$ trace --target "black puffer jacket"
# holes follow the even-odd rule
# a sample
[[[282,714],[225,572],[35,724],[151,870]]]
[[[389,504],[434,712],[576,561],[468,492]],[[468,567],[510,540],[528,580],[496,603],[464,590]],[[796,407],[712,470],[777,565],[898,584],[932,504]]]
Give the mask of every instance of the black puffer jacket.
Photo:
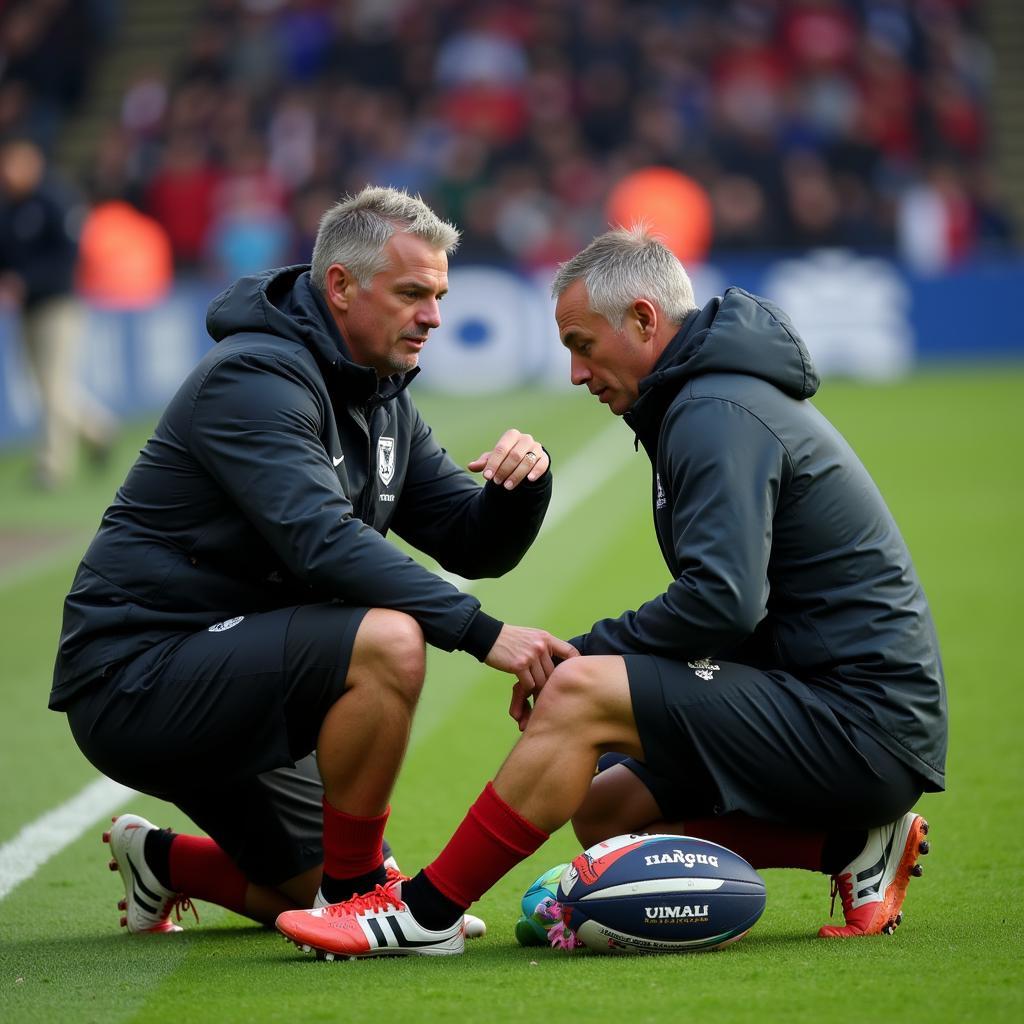
[[[786,671],[821,688],[836,711],[861,725],[937,789],[943,786],[947,735],[945,690],[937,639],[928,605],[900,532],[868,472],[836,429],[808,402],[819,383],[805,347],[786,314],[768,302],[735,287],[688,318],[641,387],[641,395],[625,418],[652,459],[654,517],[659,544],[673,578],[666,592],[633,611],[596,623],[588,634],[572,641],[584,654],[648,652],[682,660],[712,657]]]
[[[171,634],[200,630],[234,615],[332,599],[352,605],[400,609],[418,620],[429,643],[447,650],[461,648],[483,659],[502,625],[480,610],[479,602],[420,566],[384,538],[390,529],[451,571],[468,578],[500,575],[515,567],[537,534],[551,496],[551,474],[508,491],[492,484],[482,486],[450,459],[421,418],[405,389],[416,371],[380,382],[373,370],[352,363],[321,297],[311,285],[306,267],[292,267],[241,280],[212,302],[206,323],[217,344],[192,371],[174,397],[110,507],[79,568],[67,601],[50,705],[59,710],[79,690]]]

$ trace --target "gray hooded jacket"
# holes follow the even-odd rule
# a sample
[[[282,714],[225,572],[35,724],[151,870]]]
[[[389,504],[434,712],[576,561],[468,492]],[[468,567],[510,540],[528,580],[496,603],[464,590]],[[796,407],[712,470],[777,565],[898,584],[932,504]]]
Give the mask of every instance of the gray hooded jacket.
[[[587,634],[572,641],[584,654],[649,653],[682,660],[713,657],[786,672],[819,688],[836,713],[862,726],[893,754],[918,771],[930,789],[943,789],[947,735],[945,687],[936,635],[928,605],[904,541],[874,482],[842,436],[809,402],[819,383],[806,349],[786,314],[765,300],[734,287],[687,318],[647,379],[626,419],[652,459],[655,529],[672,580],[666,591],[635,610],[597,622]]]
[[[416,371],[379,381],[374,370],[354,363],[304,265],[241,279],[211,304],[206,323],[216,344],[185,379],[111,504],[76,574],[66,602],[50,706],[62,710],[77,692],[117,672],[120,665],[170,637],[204,629],[231,616],[335,599],[354,606],[397,608],[417,620],[429,644],[486,657],[503,624],[481,610],[479,601],[428,571],[385,539],[391,530],[451,571],[470,578],[502,575],[516,565],[537,535],[551,496],[551,472],[510,492],[490,482],[482,486],[449,458],[419,414],[406,389]]]

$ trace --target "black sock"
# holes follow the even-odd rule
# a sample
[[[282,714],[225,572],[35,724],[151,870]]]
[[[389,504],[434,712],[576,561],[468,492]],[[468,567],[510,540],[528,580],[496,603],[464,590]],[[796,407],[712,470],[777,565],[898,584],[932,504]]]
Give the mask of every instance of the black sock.
[[[439,931],[451,927],[464,915],[465,909],[443,895],[429,880],[421,870],[416,876],[402,883],[402,899],[407,905],[419,924],[428,930]]]
[[[336,878],[324,873],[322,877],[320,888],[322,894],[329,903],[336,903],[345,901],[351,898],[353,894],[358,895],[372,891],[378,884],[383,885],[386,881],[386,870],[382,863],[378,868],[361,875],[345,878]]]
[[[146,835],[143,852],[147,864],[160,883],[169,889],[173,888],[171,884],[169,860],[171,845],[177,834],[167,829],[153,829]]]
[[[828,834],[822,848],[822,872],[832,875],[840,872],[863,848],[866,842],[867,830],[853,830],[851,831],[837,831]]]

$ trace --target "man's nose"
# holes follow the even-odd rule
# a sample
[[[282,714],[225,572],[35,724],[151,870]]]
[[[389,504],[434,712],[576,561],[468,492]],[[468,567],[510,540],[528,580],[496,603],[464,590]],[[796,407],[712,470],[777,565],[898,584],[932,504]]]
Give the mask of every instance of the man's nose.
[[[417,323],[428,328],[436,328],[440,326],[441,320],[439,304],[436,299],[430,299],[421,303],[417,316]]]
[[[570,378],[573,385],[580,385],[585,384],[591,378],[592,374],[583,361],[576,354],[572,354],[570,360]]]

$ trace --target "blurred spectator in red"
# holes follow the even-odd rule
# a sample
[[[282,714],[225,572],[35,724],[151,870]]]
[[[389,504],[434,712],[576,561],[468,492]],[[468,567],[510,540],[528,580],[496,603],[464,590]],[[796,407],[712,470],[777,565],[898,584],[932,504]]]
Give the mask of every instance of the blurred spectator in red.
[[[458,131],[477,135],[492,145],[506,145],[520,138],[526,127],[526,100],[524,88],[528,70],[528,61],[520,38],[524,28],[523,19],[511,4],[485,3],[471,11],[461,29],[444,39],[438,51],[435,66],[436,81],[441,91],[441,110],[446,120]]]
[[[290,224],[286,216],[287,190],[284,183],[267,164],[264,145],[260,138],[249,135],[233,145],[225,159],[226,166],[219,176],[210,198],[210,205],[214,213],[207,240],[209,257],[218,277],[232,280],[287,261],[291,233]]]
[[[145,197],[145,207],[166,230],[171,241],[176,263],[181,268],[194,269],[201,266],[206,252],[208,233],[214,214],[213,202],[222,174],[208,159],[202,144],[189,134],[180,134],[170,138],[162,154],[159,167],[149,182]]]
[[[936,273],[962,262],[973,248],[977,235],[977,224],[973,205],[961,173],[952,164],[934,164],[930,170],[926,180],[908,189],[901,198],[898,216],[898,237],[901,253],[910,265],[922,273]]]
[[[814,75],[848,69],[852,64],[856,53],[858,38],[858,27],[849,6],[841,0],[792,0],[782,14],[779,36],[783,49],[783,55],[797,73]]]
[[[862,42],[859,80],[861,93],[860,120],[859,129],[864,140],[888,158],[908,162],[913,160],[919,152],[919,111],[920,89],[918,80],[889,41],[879,36],[868,36]]]

